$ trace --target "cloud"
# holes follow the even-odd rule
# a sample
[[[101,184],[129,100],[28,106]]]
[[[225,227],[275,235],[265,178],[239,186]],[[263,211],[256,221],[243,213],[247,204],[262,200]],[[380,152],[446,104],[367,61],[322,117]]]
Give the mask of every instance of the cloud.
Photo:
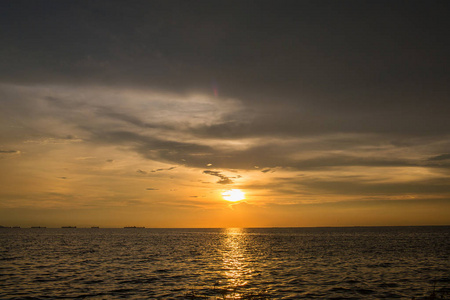
[[[219,177],[219,181],[217,181],[217,183],[222,184],[231,184],[234,182],[227,176],[222,174],[221,172],[217,171],[208,170],[204,170],[203,173],[204,174],[206,174],[214,176]]]
[[[97,106],[95,112],[96,110],[97,115],[104,117],[107,117],[115,120],[122,121],[141,128],[162,128],[166,127],[165,125],[161,124],[153,124],[145,122],[144,122],[137,117],[130,114],[127,114],[122,112],[118,112],[109,107],[101,106]]]
[[[152,188],[146,188],[146,190],[151,191],[155,191],[160,189]]]
[[[449,160],[450,158],[450,154],[448,153],[444,153],[446,154],[443,154],[431,157],[427,160],[431,161],[436,161]]]
[[[414,166],[426,163],[418,159],[426,153],[441,153],[450,146],[447,137],[438,135],[422,136],[412,136],[390,133],[364,132],[354,133],[346,129],[336,134],[325,129],[325,124],[337,116],[324,116],[327,122],[318,121],[318,130],[314,129],[316,120],[311,121],[292,115],[290,109],[280,108],[274,109],[272,115],[265,111],[271,107],[269,102],[255,107],[247,120],[244,115],[250,110],[244,106],[246,100],[223,102],[209,99],[203,95],[189,95],[165,94],[149,90],[111,89],[103,87],[87,88],[68,86],[21,86],[3,85],[10,107],[15,109],[7,115],[15,115],[40,137],[34,140],[56,143],[78,142],[94,147],[106,145],[137,153],[146,159],[188,167],[203,168],[208,165],[220,169],[252,170],[256,165],[265,170],[277,167],[305,170],[324,168],[356,166]],[[201,133],[204,128],[222,127],[227,134],[217,132]],[[27,135],[11,133],[10,140]],[[194,116],[182,111],[179,105],[192,111]],[[159,172],[165,169],[155,169],[147,172]],[[215,110],[226,112],[214,115]],[[430,163],[429,167],[443,167]],[[336,128],[332,123],[338,120],[333,120],[329,128]],[[430,162],[439,160],[431,158]]]
[[[12,0],[0,10],[0,22],[5,33],[0,36],[0,69],[0,163],[7,179],[0,189],[4,193],[21,186],[28,190],[29,201],[37,203],[44,198],[32,198],[45,178],[58,178],[64,169],[70,170],[72,191],[102,195],[92,200],[80,194],[78,202],[127,205],[126,200],[150,202],[139,194],[146,189],[129,172],[142,179],[150,175],[161,190],[173,189],[164,199],[188,199],[189,195],[203,195],[217,183],[224,185],[239,181],[239,188],[249,187],[249,195],[264,202],[326,201],[334,197],[334,201],[410,195],[448,197],[450,155],[449,80],[448,43],[443,43],[443,28],[450,28],[450,19],[440,5],[404,5],[396,2],[356,1],[348,5],[337,5],[332,1],[269,1],[159,2],[139,1],[125,7],[116,1],[74,1],[70,10],[60,1],[31,1],[25,5]],[[56,195],[48,200],[67,205],[71,198]],[[163,219],[171,213],[159,212]],[[408,27],[404,20],[414,20]],[[38,12],[47,12],[45,19]],[[220,93],[213,92],[220,85]],[[201,183],[210,180],[210,186]]]
[[[154,136],[128,130],[109,130],[99,127],[91,128],[82,125],[92,135],[87,140],[96,143],[125,146],[148,159],[168,163],[200,168],[210,164],[218,168],[227,168],[252,170],[257,166],[262,166],[265,173],[277,166],[302,170],[337,167],[363,166],[372,167],[417,166],[424,163],[417,155],[411,155],[416,148],[418,153],[427,149],[434,150],[435,144],[444,145],[442,140],[435,138],[434,140],[418,139],[408,145],[396,145],[391,142],[391,137],[379,135],[345,135],[340,134],[290,139],[273,138],[266,140],[252,140],[244,147],[226,146],[224,147],[204,139],[193,139],[185,141],[177,135],[170,136],[158,135]],[[175,167],[151,170],[157,172],[165,170],[171,170]],[[409,156],[405,156],[403,149],[408,149]]]
[[[153,170],[150,172],[154,172],[169,171],[174,169],[177,167],[171,167],[167,168],[161,168]]]
[[[125,130],[115,131],[109,131],[99,128],[84,128],[92,133],[89,139],[92,143],[115,145],[125,145],[147,158],[153,160],[180,164],[186,161],[189,165],[201,167],[205,165],[204,161],[209,158],[210,154],[216,153],[214,149],[208,146],[195,143],[188,142],[167,140],[159,137],[149,136]],[[170,168],[158,170],[173,170],[174,166]]]
[[[303,160],[299,160],[291,163],[291,166],[296,168],[300,170],[306,170],[320,168],[343,167],[359,166],[374,167],[393,167],[414,166],[418,166],[420,161],[410,160],[400,158],[378,157],[362,157],[358,155],[345,155],[340,154],[336,155],[328,155],[310,159]]]
[[[0,150],[0,154],[20,154],[20,151],[16,150]]]
[[[346,195],[371,196],[375,195],[384,196],[413,195],[415,196],[422,195],[445,195],[450,198],[450,187],[448,184],[448,179],[441,178],[429,179],[418,179],[406,181],[388,182],[381,182],[376,179],[367,179],[355,177],[341,178],[341,175],[336,178],[331,178],[327,179],[319,178],[303,178],[299,180],[295,178],[288,178],[279,181],[280,186],[291,187],[290,193],[295,190],[299,192],[309,192],[315,195],[328,195],[333,194],[338,195]]]

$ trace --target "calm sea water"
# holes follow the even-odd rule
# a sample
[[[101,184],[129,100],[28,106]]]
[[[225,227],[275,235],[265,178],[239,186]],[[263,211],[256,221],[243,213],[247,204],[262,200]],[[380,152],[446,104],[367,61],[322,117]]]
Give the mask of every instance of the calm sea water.
[[[371,227],[367,228],[282,228],[260,229],[27,229],[0,229],[0,299],[63,299],[74,298],[97,299],[310,299],[316,298],[337,299],[384,299],[420,297],[430,292],[436,283],[436,290],[448,288],[450,284],[450,227]]]

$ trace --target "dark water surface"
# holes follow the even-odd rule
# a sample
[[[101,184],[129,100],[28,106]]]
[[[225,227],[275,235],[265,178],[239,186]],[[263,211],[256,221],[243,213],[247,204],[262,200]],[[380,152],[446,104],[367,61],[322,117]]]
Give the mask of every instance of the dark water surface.
[[[385,299],[400,298],[409,299],[429,293],[436,281],[436,290],[450,287],[450,227],[363,227],[359,228],[287,228],[253,229],[26,229],[0,229],[0,299],[23,299],[29,297],[36,299],[80,298],[93,299],[309,299],[315,298],[330,299]]]

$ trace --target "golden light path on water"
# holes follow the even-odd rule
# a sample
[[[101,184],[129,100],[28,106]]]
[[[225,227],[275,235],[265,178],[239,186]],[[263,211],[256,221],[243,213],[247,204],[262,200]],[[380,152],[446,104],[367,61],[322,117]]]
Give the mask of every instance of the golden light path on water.
[[[251,276],[253,270],[248,263],[248,260],[245,256],[245,248],[246,238],[245,230],[241,228],[226,228],[225,231],[226,236],[223,241],[223,266],[224,274],[227,280],[228,291],[230,294],[224,299],[241,299],[242,295],[239,288],[247,285],[248,283],[247,279]]]

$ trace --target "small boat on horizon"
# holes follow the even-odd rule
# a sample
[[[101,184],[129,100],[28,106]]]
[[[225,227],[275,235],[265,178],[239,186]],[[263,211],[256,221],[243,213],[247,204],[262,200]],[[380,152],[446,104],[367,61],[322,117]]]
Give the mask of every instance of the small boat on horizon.
[[[47,228],[44,226],[31,226],[31,228]]]
[[[126,229],[141,228],[146,228],[142,226],[143,227],[131,226],[127,226],[123,227]]]
[[[60,228],[78,228],[75,226],[63,226]]]

